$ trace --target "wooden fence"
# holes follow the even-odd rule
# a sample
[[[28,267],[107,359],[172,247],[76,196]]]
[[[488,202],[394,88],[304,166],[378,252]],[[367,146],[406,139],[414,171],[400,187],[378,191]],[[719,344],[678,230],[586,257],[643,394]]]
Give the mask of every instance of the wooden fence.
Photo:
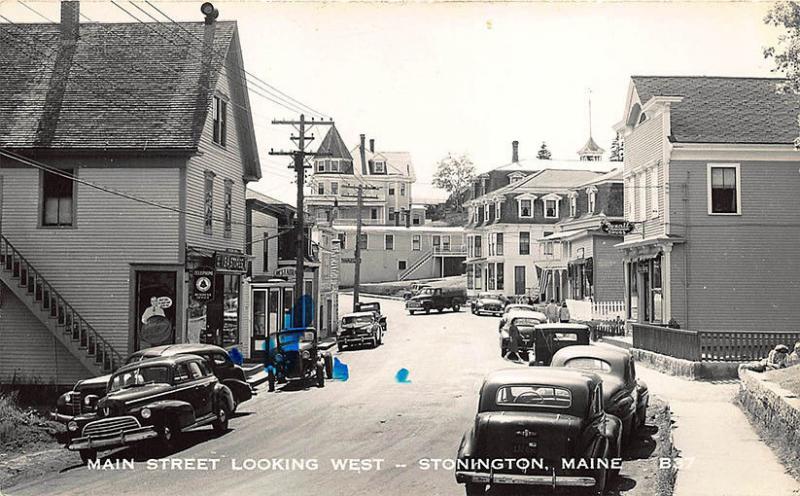
[[[796,341],[800,341],[800,332],[733,331],[697,331],[671,328],[653,325],[633,323],[633,347],[692,361],[710,361],[743,362],[764,359],[777,344],[785,344],[791,349]]]

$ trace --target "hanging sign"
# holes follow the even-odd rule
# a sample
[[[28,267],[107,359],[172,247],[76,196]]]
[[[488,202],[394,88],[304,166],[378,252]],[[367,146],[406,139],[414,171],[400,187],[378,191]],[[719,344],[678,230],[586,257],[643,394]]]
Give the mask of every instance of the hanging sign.
[[[213,300],[214,294],[214,269],[207,267],[199,267],[193,271],[193,299],[200,302],[207,302]]]
[[[628,234],[634,230],[634,224],[627,221],[604,221],[601,226],[601,229],[605,232],[612,235],[618,235],[622,236]]]

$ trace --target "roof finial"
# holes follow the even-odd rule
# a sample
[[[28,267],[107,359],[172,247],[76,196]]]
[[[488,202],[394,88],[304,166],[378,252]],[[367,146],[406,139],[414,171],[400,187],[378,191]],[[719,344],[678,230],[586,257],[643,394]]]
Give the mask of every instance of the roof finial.
[[[589,134],[590,140],[592,137],[592,125],[591,104],[591,88],[588,88],[588,116],[589,130]]]

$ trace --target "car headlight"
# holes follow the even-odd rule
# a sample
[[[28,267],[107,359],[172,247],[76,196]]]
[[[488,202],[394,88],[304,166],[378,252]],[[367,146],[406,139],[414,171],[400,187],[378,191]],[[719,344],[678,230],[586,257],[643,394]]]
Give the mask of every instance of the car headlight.
[[[72,399],[72,397],[71,393],[66,393],[64,397],[64,399],[66,403],[70,403]]]
[[[148,408],[143,408],[140,413],[141,417],[144,419],[148,419],[151,417],[152,413],[150,409]]]
[[[78,426],[77,422],[73,421],[70,421],[67,426],[69,431],[74,432],[78,430]]]
[[[302,358],[306,359],[310,358],[310,352],[308,350],[304,350],[302,353]]]
[[[87,395],[84,399],[84,405],[86,406],[90,406],[92,401],[92,397],[91,395]]]

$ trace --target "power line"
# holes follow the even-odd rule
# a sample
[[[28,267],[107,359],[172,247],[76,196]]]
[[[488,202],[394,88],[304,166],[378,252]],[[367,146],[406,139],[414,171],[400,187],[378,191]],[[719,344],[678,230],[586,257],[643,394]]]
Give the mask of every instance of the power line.
[[[320,112],[283,92],[274,86],[265,81],[261,78],[253,74],[240,66],[240,70],[244,75],[248,75],[255,80],[278,94],[295,103],[307,109],[313,113],[325,119],[329,119],[332,117]],[[189,31],[183,26],[178,23],[148,0],[144,1],[171,22],[190,35],[199,40],[197,36]]]
[[[27,9],[46,21],[51,23],[55,23],[56,22],[52,20],[37,11],[22,1],[21,0],[17,0],[20,5]]]

